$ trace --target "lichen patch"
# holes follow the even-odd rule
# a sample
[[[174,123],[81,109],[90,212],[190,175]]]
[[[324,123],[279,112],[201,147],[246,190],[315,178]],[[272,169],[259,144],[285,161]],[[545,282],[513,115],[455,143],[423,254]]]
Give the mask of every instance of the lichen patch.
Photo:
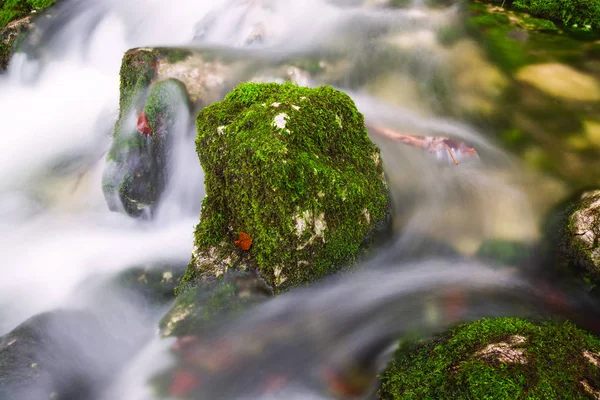
[[[600,368],[600,354],[596,353],[592,353],[591,351],[587,350],[583,351],[583,356],[592,364]]]
[[[364,208],[362,214],[365,219],[367,224],[370,224],[371,220],[371,217],[369,212],[367,208]]]
[[[490,360],[494,360],[506,363],[512,363],[527,364],[528,361],[524,354],[525,348],[514,347],[527,341],[525,337],[518,335],[512,335],[506,342],[502,342],[490,344],[485,348],[475,354],[476,357]]]
[[[585,391],[592,395],[595,399],[600,400],[600,391],[592,387],[587,380],[583,379],[585,380],[581,380],[580,383],[583,387]]]
[[[275,278],[275,284],[278,286],[280,286],[287,281],[287,277],[284,276],[282,272],[282,267],[280,266],[278,266],[274,268],[273,274]]]
[[[173,280],[173,273],[170,271],[168,271],[163,273],[161,283],[171,283]]]
[[[194,306],[193,304],[183,307],[175,311],[171,314],[171,317],[168,322],[167,322],[163,331],[163,336],[167,337],[171,335],[176,327],[178,323],[186,319],[191,313]]]
[[[285,129],[285,128],[287,124],[288,115],[284,113],[280,113],[274,118],[273,125],[278,128],[281,129]]]

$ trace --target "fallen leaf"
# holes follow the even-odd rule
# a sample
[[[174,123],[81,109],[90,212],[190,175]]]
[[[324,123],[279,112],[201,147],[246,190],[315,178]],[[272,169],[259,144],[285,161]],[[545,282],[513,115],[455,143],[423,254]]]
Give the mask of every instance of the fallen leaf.
[[[420,136],[404,133],[367,123],[366,127],[375,134],[399,141],[409,146],[423,149],[434,156],[438,159],[452,162],[456,165],[459,165],[459,159],[477,159],[479,158],[476,150],[462,142],[447,137],[429,136]]]
[[[244,251],[248,251],[251,248],[252,244],[252,239],[248,234],[244,232],[240,232],[239,235],[239,239],[234,241],[234,244]]]
[[[139,133],[149,136],[153,135],[152,134],[152,130],[147,119],[147,117],[144,111],[142,111],[139,115],[137,121],[137,129]]]

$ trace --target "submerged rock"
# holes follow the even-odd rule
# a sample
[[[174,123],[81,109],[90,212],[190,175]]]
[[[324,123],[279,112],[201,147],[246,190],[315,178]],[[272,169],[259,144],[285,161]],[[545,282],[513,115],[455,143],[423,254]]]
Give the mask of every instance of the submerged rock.
[[[144,267],[138,266],[122,272],[110,281],[111,286],[115,285],[121,289],[139,296],[150,304],[163,304],[175,299],[175,290],[185,270],[185,266],[168,264],[161,264]]]
[[[396,353],[395,359],[381,377],[382,384],[379,393],[379,399],[420,399],[425,398],[448,399],[466,398],[481,399],[553,398],[558,399],[584,398],[595,399],[600,395],[600,339],[578,328],[570,322],[551,322],[535,323],[516,318],[482,319],[484,320],[458,326],[429,341],[403,344]]]
[[[195,250],[182,284],[183,289],[191,282],[212,280],[230,270],[256,270],[277,291],[321,278],[351,263],[368,245],[376,229],[386,224],[389,216],[389,199],[378,148],[368,138],[363,119],[348,96],[329,87],[311,89],[288,84],[248,84],[239,86],[226,96],[225,100],[203,109],[197,117],[197,151],[205,173],[206,196],[203,202],[200,222],[195,232]],[[241,232],[247,233],[253,242],[246,252],[235,245]]]
[[[571,67],[563,64],[553,63],[546,64],[536,64],[527,66],[521,69],[517,72],[516,77],[519,81],[525,82],[552,96],[568,100],[581,101],[600,101],[600,83],[592,76],[582,73]]]
[[[0,339],[0,399],[23,400],[53,399],[62,400],[95,399],[98,394],[98,390],[104,388],[122,362],[126,352],[116,346],[117,339],[111,336],[103,325],[92,315],[84,312],[63,310],[41,314],[31,318]]]
[[[261,278],[252,273],[230,273],[223,277],[217,282],[202,284],[179,295],[173,307],[162,319],[159,325],[163,336],[174,336],[197,335],[212,326],[214,322],[237,314],[252,305],[263,301],[273,294],[271,290]]]

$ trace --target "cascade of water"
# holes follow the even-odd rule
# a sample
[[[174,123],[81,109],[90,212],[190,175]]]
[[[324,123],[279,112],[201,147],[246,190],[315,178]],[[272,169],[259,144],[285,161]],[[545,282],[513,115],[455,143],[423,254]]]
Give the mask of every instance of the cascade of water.
[[[431,38],[437,26],[453,16],[456,10],[428,11],[422,8],[387,12],[371,7],[316,0],[305,2],[273,1],[180,1],[175,4],[166,0],[63,0],[52,19],[40,23],[41,38],[13,58],[7,74],[0,76],[0,107],[4,132],[0,155],[0,246],[0,333],[5,333],[30,316],[61,307],[92,309],[118,327],[114,334],[148,338],[162,310],[153,310],[146,318],[132,319],[146,306],[116,294],[109,302],[93,282],[97,277],[112,276],[133,266],[159,262],[188,263],[192,245],[192,233],[203,194],[202,175],[195,152],[193,123],[186,120],[178,124],[173,152],[174,167],[167,192],[153,222],[135,220],[108,211],[101,192],[101,174],[118,108],[120,59],[127,49],[139,46],[250,46],[250,50],[276,64],[286,54],[329,51],[335,58],[341,54],[351,62],[365,63],[357,53],[369,45],[367,38],[383,31],[395,32],[401,47],[412,34]],[[266,369],[258,368],[239,380],[241,386],[266,372],[282,367],[281,351],[287,351],[285,359],[296,376],[297,398],[306,398],[313,366],[329,361],[336,363],[382,338],[389,345],[390,337],[412,329],[434,331],[448,323],[431,317],[419,307],[441,299],[427,299],[426,293],[454,285],[477,294],[486,289],[528,290],[528,285],[505,272],[492,271],[480,266],[455,267],[448,262],[430,262],[404,271],[393,259],[415,246],[414,239],[428,235],[470,251],[472,239],[503,228],[498,221],[518,220],[522,236],[531,235],[533,223],[528,203],[502,175],[513,168],[504,155],[470,128],[452,121],[420,115],[373,98],[360,84],[371,65],[358,75],[333,83],[342,89],[347,86],[367,118],[409,128],[415,133],[452,135],[473,144],[485,160],[460,169],[431,163],[426,157],[400,145],[381,142],[390,185],[404,230],[390,250],[378,255],[375,262],[391,266],[279,298],[218,332],[225,338],[246,333],[250,339],[260,324],[279,323],[301,331],[305,325],[333,336],[324,352],[308,331],[305,338],[290,338],[290,344],[268,351],[261,359]],[[120,380],[108,398],[151,399],[142,385],[170,359],[164,345],[153,342]],[[482,303],[469,309],[469,318],[519,309],[510,296],[496,303],[496,297],[481,295]],[[236,397],[248,394],[238,387],[228,388],[218,380],[203,398],[222,398],[229,388]],[[436,56],[436,48],[415,55],[423,65]],[[502,199],[510,202],[510,217],[505,209],[490,211]],[[416,188],[414,199],[407,199],[408,187]],[[266,37],[248,44],[248,37]],[[118,318],[132,322],[127,326]]]

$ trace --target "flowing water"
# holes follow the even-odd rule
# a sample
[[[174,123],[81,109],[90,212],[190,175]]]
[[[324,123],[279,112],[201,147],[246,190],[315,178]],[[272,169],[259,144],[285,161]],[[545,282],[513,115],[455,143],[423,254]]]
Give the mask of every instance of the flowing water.
[[[319,370],[324,364],[341,368],[356,358],[369,358],[370,376],[375,375],[387,351],[402,334],[430,335],[455,322],[490,315],[534,315],[545,311],[544,294],[520,273],[468,260],[488,238],[529,243],[539,239],[538,225],[544,211],[564,193],[564,185],[548,175],[528,171],[521,162],[496,147],[481,128],[438,114],[436,91],[427,89],[436,82],[436,71],[456,55],[439,45],[436,35],[441,29],[461,24],[459,5],[431,9],[418,2],[405,9],[382,10],[376,1],[254,1],[80,0],[64,0],[41,25],[35,41],[12,59],[8,72],[0,76],[0,106],[4,139],[0,151],[0,335],[8,332],[33,315],[62,308],[86,310],[100,317],[116,340],[115,351],[91,350],[93,370],[120,364],[116,381],[103,394],[105,399],[153,399],[147,380],[174,362],[168,350],[174,341],[156,338],[157,322],[166,309],[149,305],[142,299],[110,288],[111,279],[133,266],[169,263],[185,266],[191,254],[193,232],[203,194],[202,173],[195,152],[193,123],[181,121],[174,152],[176,163],[164,203],[153,220],[136,220],[108,210],[101,189],[102,171],[118,109],[120,61],[126,49],[144,46],[210,47],[244,51],[277,66],[283,59],[309,55],[359,66],[340,78],[323,77],[307,84],[330,83],[350,94],[367,119],[412,134],[453,137],[476,148],[481,158],[456,165],[437,162],[425,152],[374,135],[381,149],[394,203],[394,234],[356,272],[278,297],[219,328],[213,335],[237,343],[240,355],[249,342],[264,340],[268,349],[252,362],[252,368],[236,369],[213,380],[199,398],[259,398],[252,383],[277,371],[293,377],[287,391],[272,398],[328,398],[319,383]],[[457,315],[447,308],[458,290],[463,305]],[[267,31],[262,42],[247,42],[258,28]],[[73,326],[59,334],[76,337],[81,333]],[[402,57],[387,54],[390,42]],[[244,79],[250,79],[261,71],[253,71]],[[265,327],[275,327],[266,336]]]

